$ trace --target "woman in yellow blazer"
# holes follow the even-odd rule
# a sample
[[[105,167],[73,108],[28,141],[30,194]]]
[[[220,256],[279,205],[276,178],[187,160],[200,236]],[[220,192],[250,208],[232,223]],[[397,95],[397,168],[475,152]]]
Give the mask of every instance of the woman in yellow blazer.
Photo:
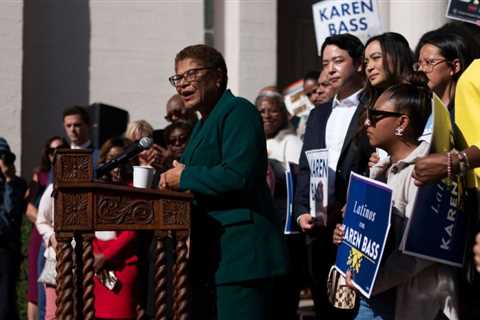
[[[193,319],[270,319],[272,307],[272,283],[275,277],[284,273],[286,268],[284,250],[266,182],[267,158],[264,133],[259,113],[253,105],[245,99],[233,96],[227,88],[227,69],[222,54],[205,44],[185,47],[175,58],[175,75],[168,79],[185,102],[185,107],[200,112],[202,119],[196,124],[188,145],[179,163],[175,162],[174,167],[161,176],[160,187],[176,190],[191,190],[194,195],[192,217],[190,254],[192,289],[192,307]]]

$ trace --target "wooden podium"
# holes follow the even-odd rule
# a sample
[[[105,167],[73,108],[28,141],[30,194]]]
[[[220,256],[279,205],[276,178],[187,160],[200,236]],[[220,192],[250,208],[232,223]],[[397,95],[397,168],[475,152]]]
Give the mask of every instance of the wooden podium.
[[[114,231],[127,230],[151,230],[155,231],[156,252],[154,278],[155,284],[155,319],[166,319],[167,298],[166,283],[167,266],[163,240],[170,234],[176,238],[176,257],[174,269],[174,303],[173,307],[174,319],[187,319],[187,242],[190,224],[191,195],[185,193],[137,188],[103,183],[94,181],[92,156],[90,151],[82,150],[58,150],[54,166],[54,192],[55,204],[54,223],[55,235],[58,243],[57,250],[57,303],[56,318],[60,320],[81,319],[95,319],[94,300],[94,260],[92,241],[95,231],[110,230]],[[74,237],[76,244],[74,249],[71,243]]]

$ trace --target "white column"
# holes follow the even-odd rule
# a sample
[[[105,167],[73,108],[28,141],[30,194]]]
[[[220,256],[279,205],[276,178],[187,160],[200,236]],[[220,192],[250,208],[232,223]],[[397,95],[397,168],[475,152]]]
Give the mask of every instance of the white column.
[[[412,49],[414,49],[420,38],[425,32],[438,28],[447,22],[446,14],[447,0],[390,0],[390,4],[389,25],[387,30],[398,32],[404,35],[409,42]]]
[[[12,150],[17,156],[16,166],[19,172],[21,168],[21,137],[22,133],[21,128],[22,92],[22,58],[23,53],[22,46],[23,12],[23,5],[21,1],[2,1],[0,4],[0,115],[0,136],[4,137],[8,142]]]
[[[224,37],[218,41],[223,44],[224,55],[229,69],[229,86],[236,95],[242,96],[253,101],[259,89],[265,86],[274,84],[276,80],[277,48],[277,5],[276,1],[249,1],[227,0],[224,4]]]
[[[131,120],[145,119],[156,128],[163,127],[166,123],[164,119],[166,102],[175,92],[175,88],[169,84],[168,77],[174,74],[174,59],[177,52],[189,45],[204,43],[203,0],[175,1],[150,0],[124,1],[90,1],[91,22],[90,97],[90,102],[102,102],[121,107],[129,111]]]

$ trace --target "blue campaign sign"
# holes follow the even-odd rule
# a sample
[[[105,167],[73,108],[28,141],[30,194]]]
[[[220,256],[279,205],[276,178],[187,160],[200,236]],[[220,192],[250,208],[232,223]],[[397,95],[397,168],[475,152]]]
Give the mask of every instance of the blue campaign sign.
[[[369,299],[382,257],[390,225],[392,201],[392,189],[385,184],[362,176],[351,172],[344,220],[345,230],[345,236],[337,251],[336,264],[335,266],[344,276],[348,269],[352,274],[352,279],[355,286],[363,295]]]
[[[403,252],[408,254],[438,262],[459,267],[463,266],[466,238],[466,224],[465,209],[463,205],[464,191],[464,181],[459,178],[453,180],[446,179],[435,184],[428,184],[419,188],[417,193],[413,210],[408,221],[400,247]],[[431,153],[440,152],[445,152],[453,148],[453,131],[449,111],[435,94],[432,100],[432,122]]]
[[[443,181],[436,184],[429,184],[422,187],[418,190],[412,215],[405,231],[405,237],[400,248],[406,253],[426,259],[454,266],[461,267],[463,263],[466,239],[466,220],[464,209],[462,205],[462,191],[460,185],[456,181],[452,181],[449,186]]]

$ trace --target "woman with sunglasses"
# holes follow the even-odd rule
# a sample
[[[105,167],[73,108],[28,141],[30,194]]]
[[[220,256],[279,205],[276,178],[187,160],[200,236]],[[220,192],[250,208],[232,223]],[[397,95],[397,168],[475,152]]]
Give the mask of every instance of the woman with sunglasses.
[[[172,124],[168,126],[164,129],[164,138],[166,147],[168,151],[171,156],[166,160],[166,167],[170,168],[174,160],[179,160],[185,151],[186,147],[192,131],[192,127],[186,123],[177,122]]]
[[[414,61],[414,57],[407,40],[400,34],[393,32],[387,32],[371,38],[367,41],[364,52],[364,62],[363,67],[367,81],[365,85],[365,101],[368,107],[373,106],[376,100],[386,88],[392,85],[407,81],[412,75],[413,71],[412,66]],[[370,158],[369,163],[369,167],[380,159],[379,154],[386,155],[378,149]]]
[[[68,144],[66,140],[59,136],[54,136],[49,138],[43,148],[39,167],[35,169],[26,196],[27,203],[26,216],[32,224],[32,226],[28,248],[28,264],[27,319],[32,320],[32,319],[43,318],[44,312],[45,295],[43,285],[37,283],[38,277],[41,271],[38,267],[38,261],[41,268],[43,265],[43,257],[44,247],[42,247],[41,238],[35,225],[40,198],[48,184],[51,174],[50,173],[55,151],[60,148],[68,148]]]
[[[424,154],[429,148],[428,142],[419,140],[431,111],[431,92],[424,82],[412,79],[410,83],[399,84],[386,89],[372,107],[368,109],[365,125],[370,144],[386,151],[390,155],[373,166],[370,171],[370,177],[387,183],[393,190],[392,196],[393,202],[391,228],[383,258],[375,283],[371,299],[361,297],[356,319],[424,319],[428,320],[439,319],[458,319],[458,295],[454,268],[404,254],[398,249],[402,238],[406,223],[412,211],[417,190],[412,174],[416,158]],[[338,244],[342,241],[344,234],[342,227],[337,227],[334,234],[334,242]]]
[[[267,158],[265,138],[260,115],[254,106],[245,99],[233,95],[227,88],[227,70],[224,58],[217,50],[206,45],[194,45],[182,49],[175,57],[175,75],[169,79],[184,101],[186,108],[199,111],[202,116],[193,129],[192,135],[180,162],[174,161],[173,168],[162,174],[159,187],[182,191],[190,190],[194,196],[191,218],[190,251],[189,257],[191,269],[192,307],[193,319],[252,319],[271,319],[272,309],[273,281],[274,277],[285,273],[286,265],[282,242],[266,181]]]

